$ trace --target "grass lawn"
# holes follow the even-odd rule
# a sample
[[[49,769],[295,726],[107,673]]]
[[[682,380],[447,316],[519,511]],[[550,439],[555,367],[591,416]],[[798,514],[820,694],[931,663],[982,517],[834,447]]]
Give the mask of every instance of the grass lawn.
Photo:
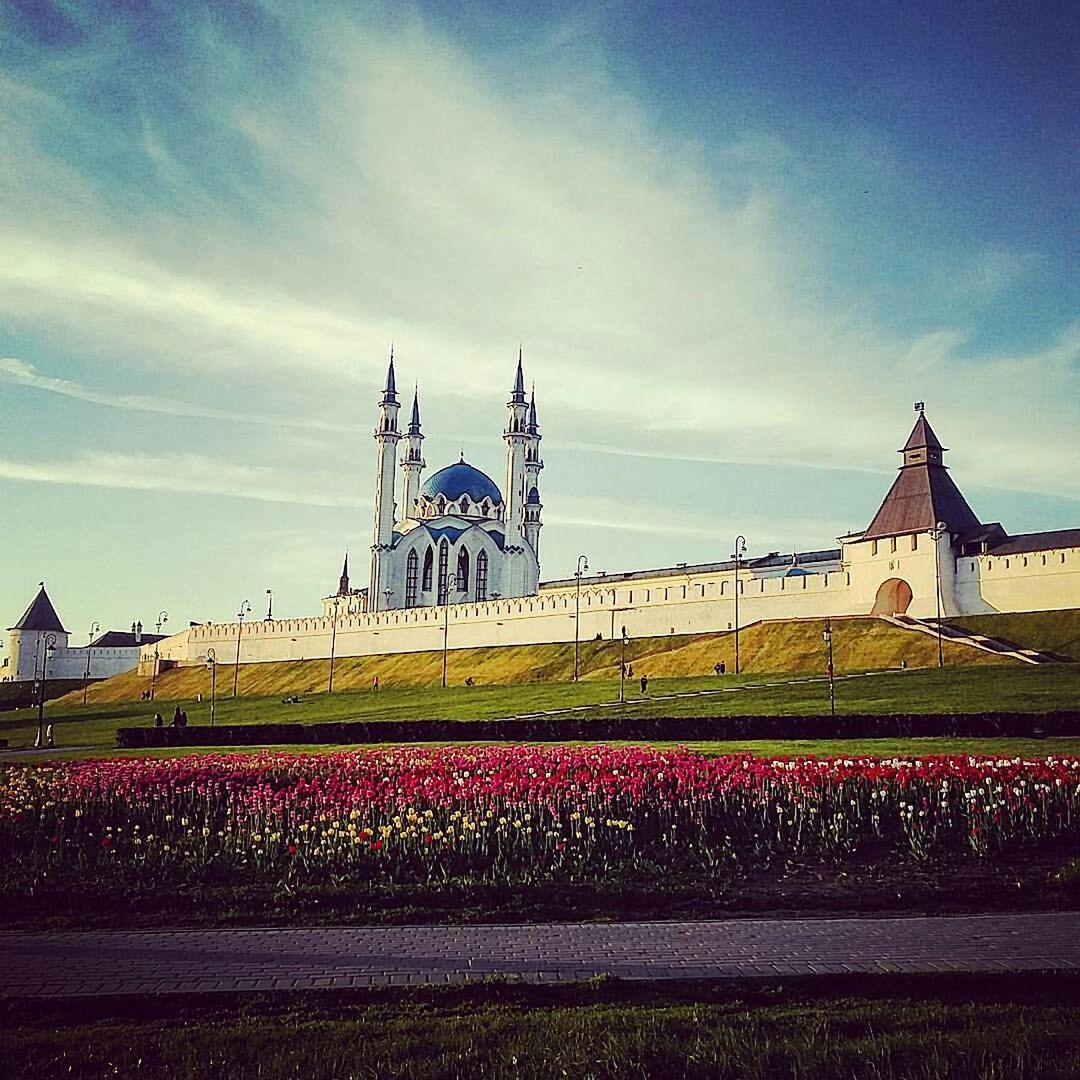
[[[620,709],[630,716],[776,714],[820,714],[828,712],[828,686],[821,677],[744,675],[650,680],[648,697],[641,697],[637,683],[627,683],[628,701],[625,706],[610,706],[618,697],[618,681],[554,682],[504,686],[393,689],[304,695],[299,705],[284,705],[279,697],[220,698],[217,704],[218,724],[426,718],[481,719],[581,706],[592,707],[572,715],[616,716]],[[1080,703],[1080,664],[1036,667],[965,667],[847,676],[837,681],[837,710],[844,713],[1011,711],[1034,712],[1074,708]],[[177,701],[160,699],[153,703],[133,702],[81,705],[58,702],[46,706],[46,720],[54,724],[58,748],[79,747],[83,753],[112,750],[117,727],[149,724],[156,709],[169,718]],[[0,714],[0,734],[14,750],[32,746],[38,723],[33,709]],[[192,724],[209,724],[209,702],[182,701]],[[672,693],[696,695],[671,698]],[[974,748],[955,743],[963,751]],[[849,743],[842,752],[853,752]]]
[[[865,998],[772,988],[744,991],[705,986],[681,990],[661,985],[611,984],[544,992],[496,986],[361,1000],[331,994],[281,999],[220,995],[128,1001],[8,1002],[0,1006],[0,1041],[10,1075],[40,1078],[129,1076],[279,1080],[297,1077],[372,1078],[395,1077],[798,1077],[845,1076],[939,1080],[943,1078],[1006,1077],[1070,1078],[1080,1074],[1080,1015],[1075,986],[1033,985],[1033,980],[984,978],[976,982],[956,981],[955,990],[913,991],[900,979]]]

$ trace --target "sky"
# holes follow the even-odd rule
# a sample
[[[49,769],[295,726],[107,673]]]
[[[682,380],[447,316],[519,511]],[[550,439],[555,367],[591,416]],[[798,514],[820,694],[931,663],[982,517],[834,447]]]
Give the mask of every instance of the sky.
[[[643,2],[521,3],[110,3],[9,0],[0,13],[0,614],[12,624],[43,580],[76,644],[95,619],[107,628],[231,618],[245,599],[261,614],[272,589],[275,615],[311,614],[335,587],[346,549],[355,583],[365,584],[371,539],[377,403],[392,343],[403,398],[418,384],[429,473],[460,454],[503,484],[505,406],[520,345],[543,431],[541,576],[568,577],[579,554],[606,572],[724,559],[741,533],[751,554],[822,548],[869,522],[892,478],[919,399],[949,453],[945,460],[978,516],[1017,532],[1080,526],[1080,277],[1076,274],[1080,24],[1066,3]]]

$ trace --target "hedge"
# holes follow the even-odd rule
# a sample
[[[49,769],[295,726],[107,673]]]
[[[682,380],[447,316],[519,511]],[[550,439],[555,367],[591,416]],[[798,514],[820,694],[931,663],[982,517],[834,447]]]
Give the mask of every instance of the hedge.
[[[1043,713],[995,712],[952,714],[866,714],[774,716],[770,715],[629,718],[623,717],[578,718],[540,717],[482,720],[431,719],[205,726],[120,728],[117,733],[118,748],[139,748],[186,746],[237,746],[291,744],[338,744],[503,741],[523,742],[608,741],[682,741],[767,739],[774,740],[941,737],[1028,737],[1080,735],[1080,711],[1055,711]]]

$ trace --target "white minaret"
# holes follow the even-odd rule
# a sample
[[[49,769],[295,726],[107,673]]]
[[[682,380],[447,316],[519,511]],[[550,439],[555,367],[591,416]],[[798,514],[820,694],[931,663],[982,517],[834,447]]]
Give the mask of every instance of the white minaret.
[[[540,531],[542,526],[541,515],[542,506],[539,495],[539,474],[543,467],[539,446],[541,438],[537,418],[534,386],[530,401],[526,428],[528,439],[525,448],[525,471],[524,536],[536,558],[537,568],[537,581],[526,581],[526,593],[534,591],[538,583],[539,541]]]
[[[528,407],[525,396],[521,349],[519,355],[513,391],[507,404],[508,421],[504,436],[507,447],[506,480],[504,490],[504,545],[506,574],[503,595],[508,596],[522,595],[523,583],[521,579],[520,557],[524,552],[524,543],[525,450],[530,438],[527,431]]]
[[[395,515],[394,490],[398,442],[401,437],[397,424],[399,406],[395,383],[393,349],[391,349],[387,380],[380,404],[379,426],[373,434],[378,446],[376,484],[374,507],[374,525],[368,610],[377,611],[385,607],[384,589],[393,587],[389,580],[391,570],[390,561],[383,556],[392,549]]]
[[[404,518],[413,518],[417,517],[416,502],[419,493],[421,474],[426,464],[422,455],[422,436],[418,400],[418,391],[414,388],[414,399],[412,404],[411,419],[408,427],[405,454],[401,464],[403,475],[403,507],[402,514]]]

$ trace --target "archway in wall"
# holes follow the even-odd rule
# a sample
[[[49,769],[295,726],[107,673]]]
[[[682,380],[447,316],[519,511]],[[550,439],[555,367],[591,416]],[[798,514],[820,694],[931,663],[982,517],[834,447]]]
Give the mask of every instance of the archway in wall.
[[[879,586],[871,613],[873,616],[905,614],[912,600],[912,591],[910,585],[902,579],[896,578],[889,578]]]

